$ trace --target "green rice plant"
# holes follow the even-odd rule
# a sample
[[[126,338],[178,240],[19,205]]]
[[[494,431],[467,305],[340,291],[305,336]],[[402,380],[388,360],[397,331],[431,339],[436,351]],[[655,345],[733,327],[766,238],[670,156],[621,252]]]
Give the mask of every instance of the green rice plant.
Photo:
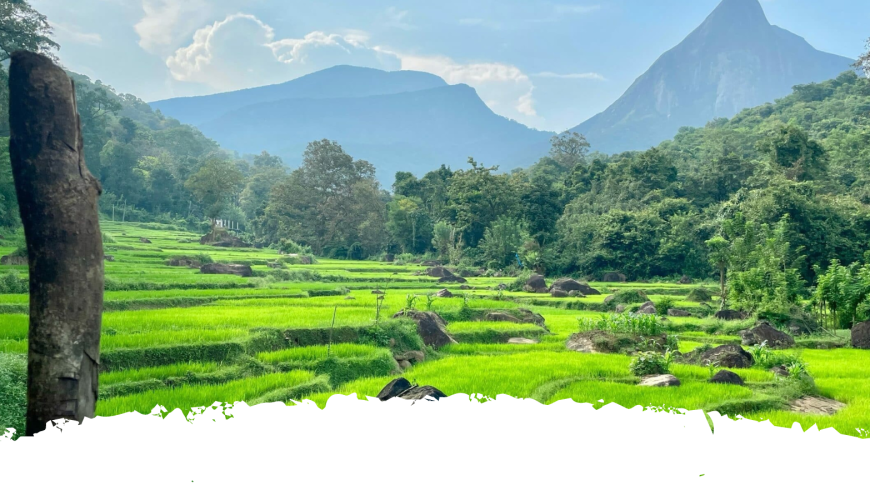
[[[334,344],[330,347],[321,345],[302,347],[296,347],[277,351],[258,353],[257,358],[267,363],[276,363],[300,361],[315,361],[327,358],[328,351],[333,356],[340,358],[367,357],[373,355],[379,351],[378,347],[368,345],[341,343],[343,344]]]
[[[618,333],[645,336],[656,336],[665,333],[666,328],[657,315],[637,315],[629,313],[618,314],[602,315],[597,319],[586,317],[577,318],[579,325],[579,332],[598,330],[613,333]]]
[[[100,374],[99,383],[101,389],[110,386],[122,383],[136,382],[154,379],[159,380],[163,380],[174,377],[179,377],[189,373],[206,373],[213,372],[219,369],[220,365],[214,362],[195,362],[191,363],[182,363],[128,370],[124,370],[104,373]]]
[[[631,362],[629,366],[631,373],[637,376],[668,374],[673,358],[672,352],[669,350],[663,354],[651,351],[639,353]]]
[[[211,405],[215,402],[233,403],[254,398],[271,391],[303,384],[314,378],[314,374],[307,371],[291,371],[241,379],[218,385],[194,385],[174,387],[149,391],[98,401],[96,413],[100,416],[109,416],[134,411],[146,414],[159,405],[171,411],[179,407],[186,415],[192,408]]]

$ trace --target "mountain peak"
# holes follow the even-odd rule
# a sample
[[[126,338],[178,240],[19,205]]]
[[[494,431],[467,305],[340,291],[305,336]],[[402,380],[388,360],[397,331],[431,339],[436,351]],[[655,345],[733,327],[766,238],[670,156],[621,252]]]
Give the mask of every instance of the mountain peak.
[[[759,1],[760,0],[722,0],[701,26],[700,29],[713,27],[717,28],[736,29],[745,30],[751,27],[768,27],[770,24]]]

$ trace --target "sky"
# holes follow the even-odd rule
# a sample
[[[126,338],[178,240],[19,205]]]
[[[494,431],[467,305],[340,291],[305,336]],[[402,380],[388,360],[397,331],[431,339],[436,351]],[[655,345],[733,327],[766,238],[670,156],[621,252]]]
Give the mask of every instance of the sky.
[[[165,98],[209,94],[282,82],[338,64],[425,71],[439,75],[450,84],[464,83],[473,87],[494,112],[540,130],[563,131],[582,122],[609,106],[663,53],[679,43],[711,13],[720,0],[441,0],[437,2],[383,0],[46,0],[30,0],[33,6],[48,17],[61,48],[58,54],[64,67],[151,102]],[[770,22],[803,37],[817,49],[855,59],[862,53],[869,35],[870,3],[866,0],[761,0]]]

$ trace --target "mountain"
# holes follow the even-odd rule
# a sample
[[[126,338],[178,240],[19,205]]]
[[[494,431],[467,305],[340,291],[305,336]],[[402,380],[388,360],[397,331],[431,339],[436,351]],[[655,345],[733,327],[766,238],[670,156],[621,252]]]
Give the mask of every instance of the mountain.
[[[376,165],[378,178],[386,187],[392,184],[395,172],[402,170],[421,175],[443,164],[462,168],[470,155],[488,165],[499,164],[506,170],[531,164],[548,152],[550,133],[537,131],[493,113],[468,85],[449,85],[439,77],[424,72],[402,71],[388,72],[375,69],[346,66],[336,66],[282,84],[198,97],[178,98],[155,102],[151,105],[166,115],[195,126],[226,148],[242,153],[258,153],[265,150],[278,155],[291,165],[298,165],[308,142],[326,138],[337,141],[354,157],[367,160]]]
[[[306,144],[326,137],[341,144],[349,154],[369,161],[375,165],[381,182],[390,186],[398,170],[411,171],[420,175],[443,164],[462,168],[470,155],[489,164],[498,164],[507,169],[529,165],[546,153],[552,133],[531,130],[523,125],[493,113],[479,97],[473,88],[462,84],[441,86],[418,91],[359,97],[299,98],[259,103],[236,109],[199,126],[203,133],[219,141],[222,147],[243,152],[269,151],[280,156],[291,164],[299,164]]]
[[[701,25],[678,45],[664,54],[614,103],[603,112],[572,129],[585,135],[594,149],[607,153],[646,149],[674,136],[682,126],[702,126],[715,118],[730,118],[742,110],[762,104],[790,94],[794,85],[828,80],[847,70],[854,60],[816,50],[801,37],[769,23],[758,0],[723,0]]]
[[[248,89],[203,96],[175,98],[153,102],[151,106],[166,115],[177,119],[183,123],[196,126],[219,117],[225,113],[248,105],[293,98],[327,98],[358,97],[416,91],[448,85],[439,77],[428,73],[413,71],[400,71],[388,72],[375,69],[342,65],[315,72],[284,83]]]

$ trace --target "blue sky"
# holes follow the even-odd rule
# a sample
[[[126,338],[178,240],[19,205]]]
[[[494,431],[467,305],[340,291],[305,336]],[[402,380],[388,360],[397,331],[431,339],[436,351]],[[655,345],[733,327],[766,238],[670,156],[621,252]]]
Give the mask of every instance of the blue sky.
[[[364,0],[31,0],[32,5],[49,18],[61,47],[60,57],[64,66],[149,101],[179,96],[198,95],[281,82],[337,64],[349,64],[387,69],[413,69],[436,73],[449,82],[470,84],[495,112],[542,130],[560,131],[578,124],[610,105],[665,51],[682,41],[716,6],[720,0],[584,0],[580,1],[494,0],[442,0],[437,2]],[[769,21],[803,37],[818,49],[849,57],[859,56],[869,35],[870,3],[866,0],[762,0]]]

